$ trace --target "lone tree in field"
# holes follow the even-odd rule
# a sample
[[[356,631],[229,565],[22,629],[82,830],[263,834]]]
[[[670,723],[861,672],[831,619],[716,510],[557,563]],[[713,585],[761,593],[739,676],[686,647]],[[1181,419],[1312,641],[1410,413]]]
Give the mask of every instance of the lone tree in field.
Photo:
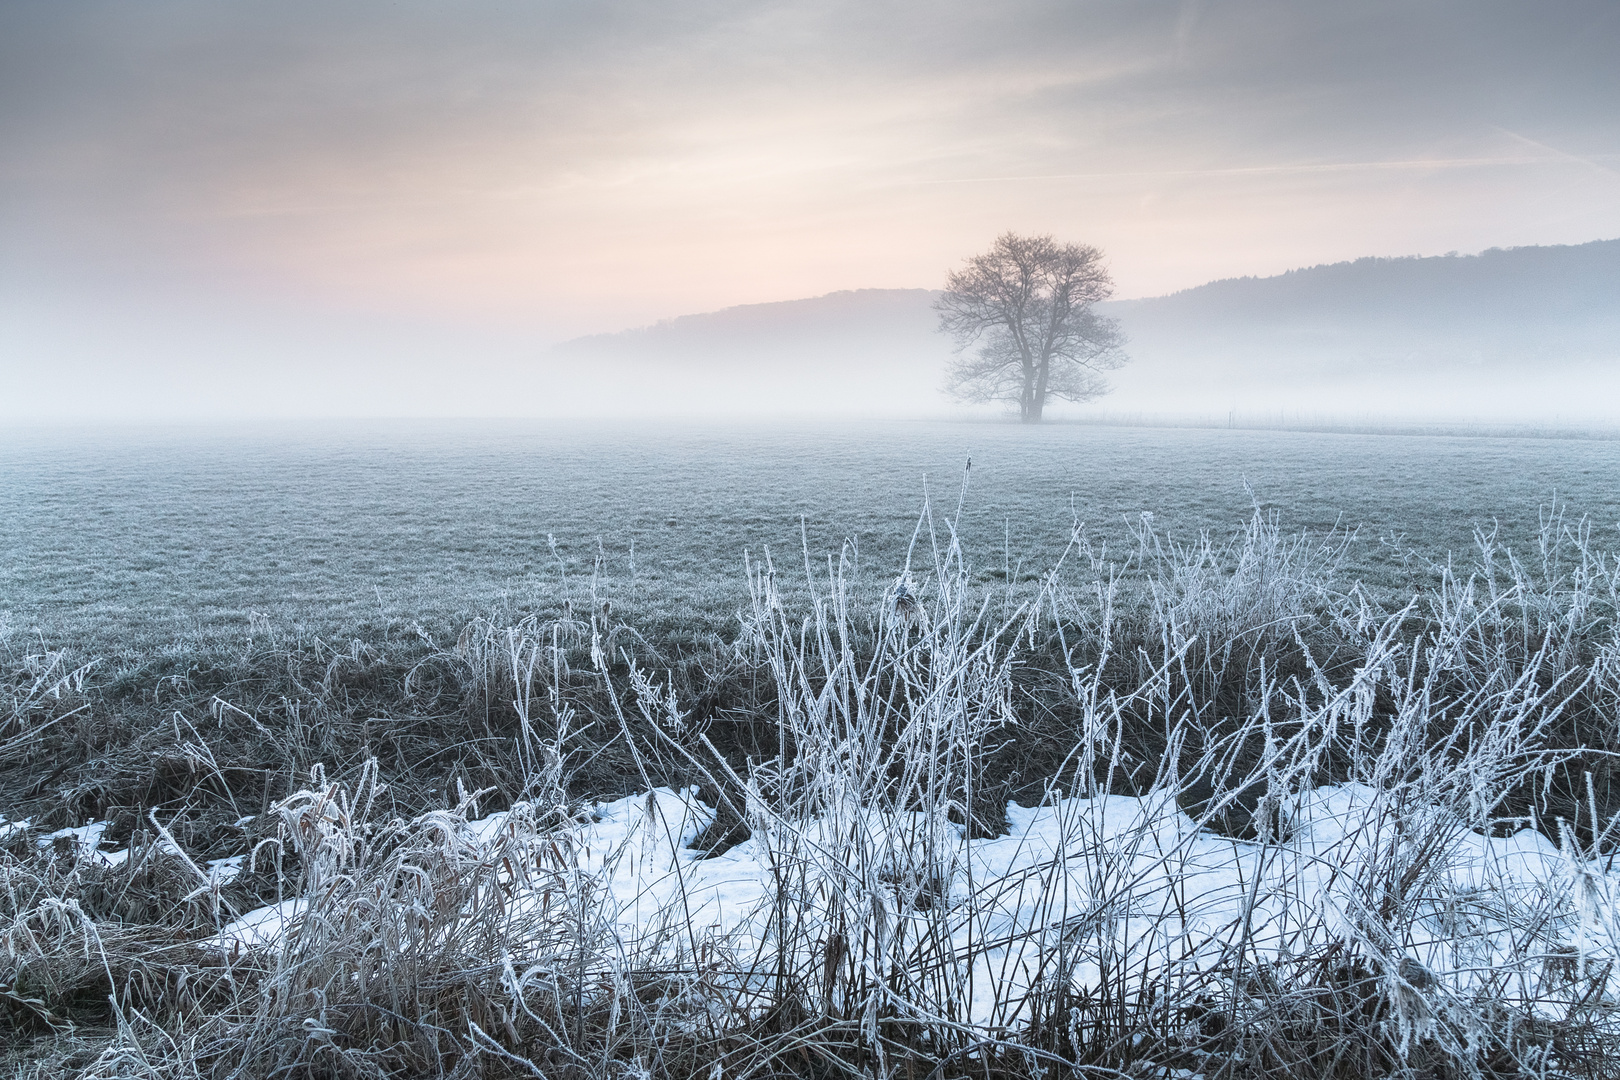
[[[940,317],[939,330],[954,337],[959,358],[950,366],[949,385],[956,397],[973,402],[1016,402],[1022,422],[1038,423],[1049,398],[1086,402],[1110,389],[1100,373],[1121,366],[1127,359],[1122,350],[1124,339],[1116,320],[1096,315],[1093,305],[1111,295],[1113,286],[1099,250],[1088,245],[1058,244],[1051,236],[1023,237],[1009,232],[999,237],[990,251],[970,258],[962,269],[949,274],[944,292],[935,305]]]

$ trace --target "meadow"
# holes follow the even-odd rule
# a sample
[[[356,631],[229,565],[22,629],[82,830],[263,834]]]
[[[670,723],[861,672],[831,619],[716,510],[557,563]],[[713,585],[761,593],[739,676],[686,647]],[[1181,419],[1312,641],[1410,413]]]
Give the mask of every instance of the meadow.
[[[1244,523],[1258,503],[1292,531],[1355,530],[1345,574],[1388,596],[1409,592],[1450,556],[1471,553],[1478,527],[1521,549],[1534,540],[1540,510],[1558,501],[1608,536],[1620,521],[1620,441],[1317,434],[1306,432],[921,423],[706,425],[702,424],[360,424],[276,428],[12,432],[0,439],[0,631],[60,648],[123,656],[263,636],[364,636],[399,621],[447,630],[480,613],[529,611],[557,605],[597,576],[599,592],[663,631],[731,629],[742,600],[744,552],[799,558],[802,540],[819,559],[853,539],[863,567],[888,577],[899,570],[926,490],[954,506],[969,459],[973,476],[962,518],[962,538],[977,573],[1040,572],[1065,546],[1075,522],[1123,557],[1144,511],[1158,530],[1186,540],[1207,529],[1223,535]]]
[[[754,1077],[1620,1077],[1620,1039],[1620,724],[1620,443],[1593,441],[1199,430],[887,423],[863,426],[409,426],[7,436],[0,731],[0,1007],[13,1074],[42,1077],[522,1076],[579,1080]]]

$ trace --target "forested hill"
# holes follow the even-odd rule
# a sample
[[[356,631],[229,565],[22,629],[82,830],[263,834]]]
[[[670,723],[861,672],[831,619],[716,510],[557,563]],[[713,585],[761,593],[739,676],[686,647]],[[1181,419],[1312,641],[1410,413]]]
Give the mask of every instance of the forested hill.
[[[555,347],[560,355],[758,363],[781,353],[796,359],[819,356],[828,363],[840,363],[855,355],[863,361],[898,352],[908,354],[920,348],[931,354],[948,354],[948,344],[933,334],[936,319],[931,306],[938,293],[923,289],[865,289],[841,291],[809,299],[743,305],[709,313],[681,316],[638,329],[580,338]]]
[[[548,358],[562,380],[588,372],[666,410],[711,411],[719,405],[741,413],[774,412],[914,414],[939,411],[947,405],[941,389],[951,346],[934,331],[933,292],[922,289],[863,289],[792,301],[746,305],[666,320],[644,328],[576,339],[555,347]]]
[[[1428,352],[1438,347],[1455,354],[1479,352],[1500,359],[1572,350],[1608,356],[1620,355],[1620,239],[1580,245],[1494,249],[1472,256],[1372,258],[1295,270],[1274,277],[1224,279],[1163,297],[1112,303],[1108,306],[1136,335],[1149,334],[1154,344],[1196,348],[1198,335],[1217,333],[1229,344],[1263,345],[1314,344],[1335,354]]]

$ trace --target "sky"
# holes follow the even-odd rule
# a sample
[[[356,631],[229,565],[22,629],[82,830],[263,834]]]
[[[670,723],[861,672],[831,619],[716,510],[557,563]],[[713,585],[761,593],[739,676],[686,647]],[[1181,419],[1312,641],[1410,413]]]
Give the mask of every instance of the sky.
[[[223,4],[213,0],[0,0],[0,377],[0,416],[511,412],[545,390],[533,364],[550,343],[699,311],[869,287],[937,287],[949,269],[1008,229],[1093,243],[1105,251],[1122,297],[1151,296],[1208,281],[1370,255],[1431,254],[1620,237],[1620,6],[1611,1],[1375,0],[1179,0],[782,3],[506,1]]]

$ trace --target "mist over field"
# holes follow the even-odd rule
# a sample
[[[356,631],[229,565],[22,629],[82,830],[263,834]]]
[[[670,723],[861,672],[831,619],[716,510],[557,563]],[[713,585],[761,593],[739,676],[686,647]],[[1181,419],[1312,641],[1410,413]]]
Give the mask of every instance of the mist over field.
[[[184,334],[206,339],[206,356],[173,350],[168,337],[180,327],[160,309],[138,313],[138,334],[116,326],[118,311],[76,314],[73,351],[46,362],[16,362],[1,407],[15,424],[86,417],[208,420],[225,416],[460,415],[581,417],[646,416],[995,417],[997,407],[963,408],[945,392],[952,343],[937,331],[936,288],[849,290],[673,317],[639,328],[546,345],[511,328],[425,324],[390,348],[386,368],[359,359],[399,333],[397,321],[333,314],[289,322],[283,313],[222,310],[186,324]],[[1163,296],[1107,301],[1098,310],[1121,321],[1129,363],[1109,376],[1112,392],[1087,405],[1059,407],[1057,418],[1307,424],[1480,423],[1607,430],[1615,425],[1620,394],[1620,239],[1576,245],[1496,249],[1472,255],[1361,259],[1268,276],[1224,279]],[[51,311],[17,300],[0,336],[14,360],[31,355],[28,331]],[[95,356],[126,356],[111,372],[91,374]],[[169,388],[153,399],[153,380]]]
[[[635,4],[479,3],[467,12],[293,4],[263,12],[178,0],[132,8],[97,0],[78,18],[39,0],[0,9],[0,415],[8,424],[320,416],[610,416],[628,413],[943,415],[950,412],[920,316],[903,331],[847,309],[849,325],[757,340],[682,344],[680,376],[660,358],[604,367],[558,361],[560,344],[699,314],[863,290],[938,290],[950,270],[1006,230],[1095,243],[1105,254],[1136,350],[1100,411],[1590,416],[1609,389],[1606,316],[1547,301],[1562,292],[1614,309],[1603,253],[1483,258],[1485,274],[1417,282],[1417,296],[1477,280],[1490,300],[1418,319],[1322,292],[1245,308],[1248,285],[1199,286],[1363,259],[1581,244],[1620,236],[1614,12],[1608,3],[1376,5],[1175,2],[1071,7],[1025,0],[1002,12],[964,3],[858,11],[838,3],[717,3],[651,14]],[[1398,268],[1362,268],[1373,296],[1404,303]],[[1592,325],[1548,327],[1555,309]],[[1569,260],[1603,262],[1587,282]]]
[[[1620,239],[1567,247],[1534,247],[1427,258],[1368,258],[1267,277],[1222,280],[1162,297],[1107,301],[1098,308],[1121,321],[1130,363],[1110,376],[1111,394],[1058,414],[1248,422],[1343,423],[1409,420],[1613,426],[1620,397]],[[954,406],[942,391],[951,343],[937,333],[936,290],[862,290],[675,318],[641,329],[577,339],[552,348],[545,358],[559,370],[614,371],[628,384],[652,388],[669,409],[910,415],[947,412]]]
[[[0,1077],[48,1080],[1620,1080],[1620,7],[1611,0],[891,0],[461,0],[282,0],[0,1]]]

